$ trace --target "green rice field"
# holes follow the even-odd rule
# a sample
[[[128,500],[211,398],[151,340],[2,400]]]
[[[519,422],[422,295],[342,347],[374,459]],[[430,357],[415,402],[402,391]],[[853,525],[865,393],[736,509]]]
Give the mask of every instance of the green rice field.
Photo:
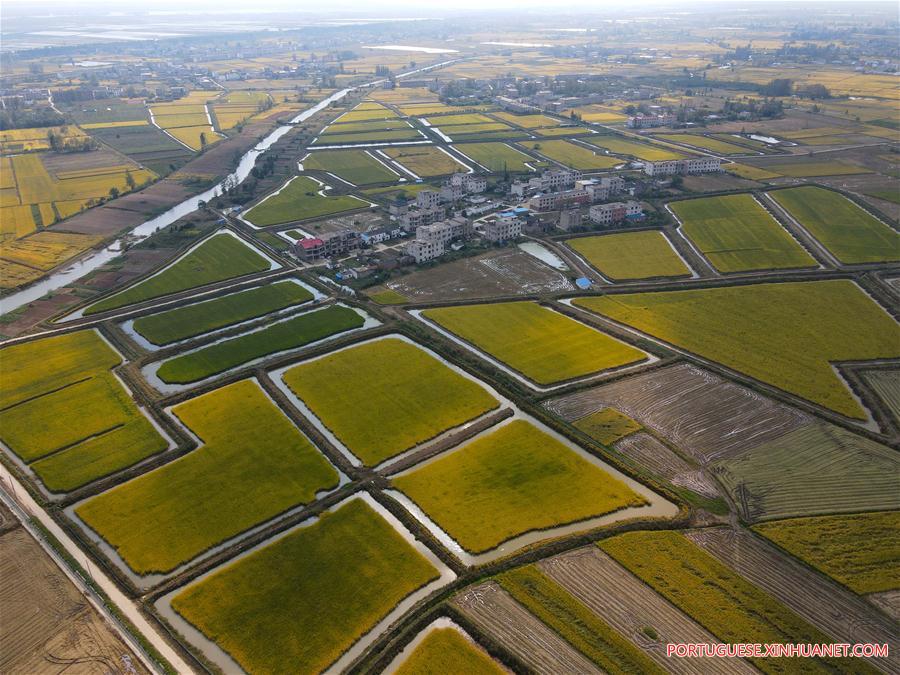
[[[278,192],[268,196],[244,213],[243,218],[256,226],[263,227],[340,213],[367,207],[369,204],[352,195],[342,195],[330,196],[323,193],[325,188],[316,181],[306,176],[298,176],[291,179]]]
[[[421,177],[430,177],[444,175],[464,171],[465,167],[445,153],[437,148],[430,146],[412,146],[403,148],[387,148],[383,151],[392,158],[396,160],[414,174]]]
[[[247,672],[279,672],[290,662],[292,672],[317,673],[325,669],[392,610],[400,600],[436,578],[438,571],[374,510],[361,499],[354,499],[333,511],[322,514],[316,522],[294,530],[270,544],[196,582],[172,599],[172,608],[233,657]]]
[[[566,240],[566,244],[579,254],[606,277],[612,280],[630,280],[663,277],[689,276],[690,272],[673,248],[663,233],[658,231],[640,231],[619,233],[601,236],[581,237]]]
[[[153,344],[164,345],[196,336],[312,300],[313,296],[306,288],[292,281],[281,281],[160,313],[138,318],[134,323],[134,330]]]
[[[222,233],[212,236],[159,273],[135,284],[124,291],[110,296],[91,305],[84,312],[85,316],[118,308],[213,283],[270,269],[269,261],[237,238],[229,234]]]
[[[479,385],[456,373],[419,348],[396,338],[388,338],[366,343],[293,367],[284,374],[284,381],[290,388],[356,457],[368,465],[374,465],[432,438],[451,428],[464,423],[496,407],[499,403]]]
[[[527,302],[512,302],[436,308],[425,311],[421,314],[540,385],[547,385],[642,361],[647,356],[637,349],[575,320],[535,303]]]
[[[526,162],[534,161],[531,157],[504,143],[494,142],[487,143],[467,143],[454,146],[457,150],[479,164],[494,172],[527,172],[531,170],[526,166]]]
[[[847,264],[881,262],[891,262],[900,260],[900,234],[839,193],[815,186],[806,186],[772,191],[767,193],[842,262]]]
[[[163,362],[156,375],[168,384],[184,384],[196,382],[268,355],[300,347],[362,326],[365,319],[357,312],[341,305],[333,305],[326,308],[300,314],[289,319],[272,323],[261,329],[246,333],[184,354]]]
[[[662,146],[644,143],[616,135],[591,136],[586,142],[605,149],[612,153],[629,156],[646,161],[660,161],[684,158],[692,154],[688,151],[678,152]]]
[[[468,551],[480,554],[526,532],[554,527],[645,504],[646,500],[623,483],[525,420],[515,420],[426,464],[395,477],[392,484],[411,499],[443,530]]]
[[[712,137],[698,134],[656,134],[656,138],[686,145],[710,151],[719,155],[745,155],[751,152],[748,148],[737,144]]]
[[[728,273],[765,269],[788,269],[817,266],[816,262],[790,234],[749,194],[739,194],[671,202],[669,206],[682,223],[681,229],[719,272]]]
[[[397,675],[441,675],[449,673],[464,673],[468,675],[501,675],[506,672],[493,661],[490,656],[454,627],[432,629],[395,671]]]
[[[362,150],[322,150],[311,153],[303,162],[304,169],[330,172],[355,185],[365,185],[377,183],[396,182],[400,176],[388,169],[380,162]]]
[[[829,280],[813,282],[774,283],[691,290],[658,292],[575,299],[574,304],[627,324],[653,336],[852,418],[865,419],[865,412],[832,368],[832,362],[897,358],[900,354],[900,328],[892,318],[850,280]]]
[[[825,161],[821,162],[811,161],[795,161],[793,162],[774,162],[758,165],[762,169],[774,172],[784,176],[797,177],[821,177],[845,175],[854,175],[872,173],[870,169],[853,164],[836,161]]]
[[[572,422],[573,426],[602,444],[609,445],[626,436],[642,429],[641,424],[614,408],[604,408]]]
[[[115,549],[132,570],[139,574],[168,572],[211,547],[290,508],[312,501],[318,492],[338,485],[338,473],[252,380],[243,380],[174,406],[173,413],[202,440],[201,446],[176,460],[86,501],[75,510],[78,516]]]
[[[542,155],[567,167],[587,171],[609,169],[623,163],[621,159],[603,154],[598,154],[583,146],[564,140],[551,140],[536,142],[528,142],[527,147],[534,150]]]

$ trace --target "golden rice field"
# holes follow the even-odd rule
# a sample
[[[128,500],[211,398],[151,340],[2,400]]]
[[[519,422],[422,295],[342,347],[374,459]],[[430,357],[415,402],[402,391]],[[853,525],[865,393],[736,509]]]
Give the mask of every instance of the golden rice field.
[[[548,385],[639,362],[647,357],[638,349],[564,315],[532,302],[510,302],[437,308],[423,311],[424,316],[538,384]]]
[[[83,131],[73,124],[67,126],[15,129],[0,131],[0,152],[5,153],[30,152],[44,150],[48,150],[50,146],[48,134],[53,133],[64,139],[78,138],[86,136]]]
[[[431,629],[426,636],[400,665],[396,671],[397,675],[425,675],[429,673],[464,673],[468,675],[502,675],[506,672],[485,652],[467,636],[454,627]]]
[[[288,386],[338,439],[357,457],[368,465],[375,465],[497,407],[499,403],[478,384],[458,374],[418,347],[394,337],[366,343],[300,364],[285,372],[283,379]]]
[[[622,482],[525,420],[515,420],[419,467],[398,475],[391,482],[411,499],[441,528],[466,550],[478,554],[494,548],[503,542],[527,532],[546,529],[646,504],[646,500]]]
[[[103,239],[101,236],[46,231],[42,231],[22,239],[0,242],[0,288],[13,288],[38,278],[51,269],[71,258],[89,249]]]
[[[443,175],[464,171],[465,167],[440,149],[430,146],[410,146],[406,147],[390,147],[383,149],[387,155],[396,160],[414,174],[424,178]]]
[[[865,419],[865,412],[831,365],[835,362],[897,358],[900,354],[900,326],[853,282],[845,280],[775,283],[692,290],[656,292],[576,299],[574,304],[634,327],[643,332],[852,418]]]
[[[566,244],[579,254],[606,277],[613,280],[629,280],[659,277],[673,277],[690,275],[690,271],[675,251],[663,232],[650,230],[638,232],[625,232],[599,236],[579,237],[567,240]]]

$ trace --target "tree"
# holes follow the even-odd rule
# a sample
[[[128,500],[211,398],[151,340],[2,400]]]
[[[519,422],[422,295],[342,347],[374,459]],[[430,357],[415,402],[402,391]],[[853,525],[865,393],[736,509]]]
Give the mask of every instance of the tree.
[[[132,174],[130,170],[126,170],[125,180],[126,184],[131,191],[136,187],[135,181]]]
[[[201,148],[205,148],[207,144],[207,138],[205,132],[201,132],[200,134],[199,141],[200,139]]]
[[[119,196],[120,192],[117,187],[111,187],[109,191],[109,195],[111,199],[115,199]]]

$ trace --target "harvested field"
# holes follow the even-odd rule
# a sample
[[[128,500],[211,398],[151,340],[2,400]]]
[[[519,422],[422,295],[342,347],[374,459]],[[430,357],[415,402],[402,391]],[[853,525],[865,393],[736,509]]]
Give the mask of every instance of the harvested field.
[[[842,262],[847,264],[877,262],[887,262],[900,260],[900,234],[839,193],[815,186],[806,186],[772,191],[767,193]]]
[[[393,159],[397,161],[415,175],[425,178],[450,174],[466,170],[466,168],[446,153],[432,146],[412,146],[404,148],[385,148],[384,152]]]
[[[61,673],[148,673],[146,669],[99,614],[24,528],[16,526],[0,535],[0,602],[3,608],[3,619],[0,623],[0,671],[11,674],[54,675]]]
[[[321,673],[389,613],[403,598],[438,578],[438,570],[390,524],[363,500],[357,497],[246,556],[189,585],[171,601],[173,609],[223,649],[248,672],[278,672],[287,661],[304,673]]]
[[[665,140],[709,151],[721,155],[741,155],[750,154],[748,148],[729,142],[712,137],[698,134],[657,134],[655,137]]]
[[[378,131],[373,130],[355,133],[337,133],[338,126],[329,127],[329,133],[321,135],[314,141],[313,145],[339,145],[359,143],[372,143],[425,140],[419,131],[405,125],[399,129]]]
[[[598,546],[626,568],[724,642],[772,643],[782,641],[789,643],[829,643],[829,638],[825,634],[677,532],[632,532],[601,541]],[[803,673],[829,672],[860,673],[860,663],[854,659],[811,659],[769,660],[763,658],[750,661],[764,673],[798,672]]]
[[[591,546],[545,560],[537,564],[541,570],[644,652],[664,670],[680,674],[750,674],[756,672],[746,662],[736,659],[673,659],[666,656],[666,643],[698,643],[717,644],[718,640],[596,547]],[[646,629],[650,629],[655,638],[650,637]]]
[[[716,484],[702,472],[692,466],[654,437],[645,433],[636,433],[618,441],[612,446],[616,451],[674,484],[688,489],[710,499],[716,499],[719,495]]]
[[[900,512],[877,512],[836,516],[825,516],[777,521],[756,525],[753,529],[793,555],[859,594],[900,590]]]
[[[291,280],[285,280],[210,300],[139,318],[134,321],[134,330],[153,344],[163,345],[193,337],[309,301],[314,297],[305,287]]]
[[[579,126],[560,126],[558,127],[544,128],[534,130],[534,133],[541,137],[570,137],[587,135],[591,135],[592,132],[587,128]]]
[[[535,566],[528,566],[500,574],[497,579],[503,589],[532,613],[559,634],[606,673],[622,673],[635,672],[662,675],[665,671],[658,667],[650,658],[598,616],[580,602],[565,589]]]
[[[689,276],[691,272],[680,258],[665,235],[659,231],[640,231],[568,239],[565,243],[579,254],[606,277],[612,280],[632,280],[659,277]]]
[[[396,113],[389,109],[379,105],[376,107],[363,107],[368,104],[360,104],[359,106],[339,117],[336,122],[343,123],[360,122],[364,121],[390,119],[397,117]]]
[[[750,522],[812,515],[855,512],[863,510],[890,510],[900,508],[900,496],[896,489],[900,463],[895,452],[887,447],[846,430],[823,422],[814,422],[760,445],[751,446],[745,453],[717,462],[712,468],[740,509],[744,519]]]
[[[498,142],[490,142],[488,143],[467,143],[454,146],[456,150],[462,153],[477,163],[491,171],[500,173],[509,172],[527,172],[531,170],[525,163],[536,160],[507,144]]]
[[[718,271],[727,273],[763,269],[777,269],[814,267],[818,264],[765,209],[749,193],[687,200],[670,203],[669,207],[682,223],[681,229]]]
[[[734,163],[724,165],[724,170],[742,178],[759,181],[772,179],[780,177],[782,175],[775,172],[746,164]]]
[[[718,527],[691,531],[685,534],[692,542],[754,584],[838,642],[861,643],[895,644],[898,638],[897,627],[873,609],[866,602],[786,556],[774,547],[743,529]],[[900,659],[894,655],[889,659],[871,661],[889,672],[900,672]]]
[[[540,675],[551,675],[562,673],[600,674],[599,670],[555,632],[531,614],[496,584],[489,581],[464,590],[454,597],[452,603],[482,630],[513,653],[528,667]]]
[[[464,300],[509,295],[521,295],[570,290],[574,288],[565,276],[528,254],[516,249],[504,249],[444,264],[434,268],[414,272],[388,282],[388,287],[415,302],[423,303],[440,300]]]
[[[598,330],[538,304],[526,302],[517,302],[434,308],[423,311],[422,316],[435,322],[468,343],[492,356],[539,385],[548,385],[640,362],[648,358],[645,353]]]
[[[573,300],[575,305],[607,316],[704,358],[709,359],[851,418],[865,420],[866,414],[831,364],[836,362],[884,359],[900,357],[900,325],[854,283],[848,280],[761,284],[693,290],[619,295]]]
[[[586,147],[564,140],[552,140],[537,142],[528,142],[527,147],[552,160],[567,167],[587,171],[609,169],[623,163],[621,159],[594,152]]]
[[[426,636],[394,672],[394,675],[439,675],[453,673],[472,675],[501,675],[507,671],[498,664],[469,637],[454,627],[431,629]]]
[[[888,407],[896,420],[900,423],[900,370],[882,370],[864,371],[863,378],[868,385],[872,388]]]
[[[570,422],[609,407],[620,410],[654,431],[703,464],[716,459],[739,455],[748,448],[776,438],[807,423],[810,418],[798,411],[726,380],[691,364],[679,363],[625,378],[548,401],[544,407]]]
[[[559,119],[541,114],[518,114],[503,112],[496,112],[491,115],[517,126],[525,128],[529,130],[548,127],[557,127],[562,123]]]
[[[310,153],[303,161],[304,170],[318,170],[332,173],[355,185],[365,185],[375,183],[396,182],[400,176],[388,168],[369,154],[361,150],[323,150]]]
[[[525,420],[514,420],[423,465],[397,475],[391,482],[411,499],[444,531],[470,553],[478,554],[493,549],[502,543],[525,533],[577,522],[627,508],[646,505],[646,500],[621,482]],[[552,500],[541,499],[545,495],[554,495]]]
[[[123,291],[110,296],[91,305],[84,312],[85,316],[118,308],[232,278],[270,269],[269,261],[237,237],[223,231],[204,240],[161,271]]]
[[[302,313],[287,319],[267,324],[260,328],[175,357],[162,363],[156,374],[164,382],[171,384],[186,384],[199,381],[269,355],[298,348],[363,326],[365,319],[356,310],[337,304],[322,309]]]
[[[772,172],[776,172],[784,176],[797,177],[815,177],[852,175],[874,173],[869,169],[858,165],[834,161],[829,162],[791,161],[771,162],[763,164],[755,164],[760,168]]]
[[[479,385],[458,374],[418,347],[396,338],[387,338],[361,344],[293,367],[284,373],[283,380],[288,386],[354,455],[369,465],[375,465],[497,407],[498,402]]]
[[[572,425],[595,440],[605,445],[609,445],[623,437],[640,430],[641,425],[614,408],[604,408],[573,421]]]
[[[242,218],[256,226],[263,227],[334,214],[367,207],[368,203],[352,195],[327,195],[328,186],[307,176],[297,176],[292,178],[276,192],[271,194],[243,213]]]
[[[172,412],[202,440],[201,446],[173,462],[92,498],[77,507],[76,514],[115,549],[132,570],[139,574],[166,573],[215,545],[290,508],[313,501],[319,491],[336,487],[340,476],[317,449],[271,401],[254,380],[244,380],[178,404]]]
[[[369,293],[369,298],[380,305],[398,305],[407,303],[410,300],[398,292],[388,289],[372,293]]]

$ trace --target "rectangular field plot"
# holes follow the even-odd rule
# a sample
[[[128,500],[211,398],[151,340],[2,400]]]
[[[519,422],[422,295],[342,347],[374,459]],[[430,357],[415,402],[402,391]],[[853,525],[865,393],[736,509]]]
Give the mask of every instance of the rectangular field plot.
[[[167,573],[210,548],[286,510],[314,500],[317,492],[337,487],[340,475],[272,402],[254,380],[244,380],[174,406],[173,413],[202,441],[200,446],[183,457],[88,500],[74,509],[79,518],[116,550],[127,565],[137,574]]]
[[[763,269],[777,269],[814,267],[818,264],[787,231],[749,194],[739,194],[686,200],[672,203],[668,205],[682,223],[681,229],[718,271],[726,273]]]
[[[851,418],[866,419],[866,414],[832,366],[833,362],[895,358],[900,355],[900,326],[854,283],[844,280],[780,283],[680,291],[619,295],[575,300],[573,304],[609,317],[700,356],[717,362]]]
[[[164,345],[193,337],[310,301],[314,297],[304,286],[288,279],[210,300],[139,318],[134,321],[133,327],[136,332],[153,344]]]
[[[114,309],[236,277],[269,270],[273,263],[227,230],[207,238],[160,272],[136,284],[124,291],[117,293],[89,306],[83,313],[87,315]]]
[[[407,534],[399,531],[362,498],[354,498],[289,533],[185,587],[171,599],[171,608],[226,653],[247,672],[278,672],[289,662],[294,673],[320,673],[336,662],[358,641],[372,631],[406,599],[415,598],[432,585],[442,572],[433,556]],[[235,665],[219,664],[232,671]]]
[[[781,174],[751,165],[734,162],[722,166],[724,170],[739,177],[751,180],[755,180],[759,181],[772,179],[780,177]]]
[[[796,557],[859,594],[896,590],[900,586],[900,513],[896,511],[802,518],[758,524],[753,529]]]
[[[385,143],[390,142],[424,140],[422,134],[418,131],[405,125],[403,127],[391,130],[371,130],[352,133],[340,133],[339,125],[330,127],[328,133],[324,133],[317,138],[313,144],[314,146],[351,144],[358,143]]]
[[[449,174],[467,170],[464,166],[444,152],[437,148],[429,146],[414,146],[405,148],[387,148],[383,151],[393,159],[397,161],[414,174],[421,177],[429,177]]]
[[[627,508],[648,505],[647,500],[624,483],[525,420],[514,420],[462,446],[394,477],[392,483],[418,506],[422,511],[457,543],[470,553],[479,554],[495,548],[502,543],[526,533],[568,524],[608,514]]]
[[[143,414],[120,383],[108,370],[120,362],[120,357],[92,330],[12,346],[0,352],[4,371],[0,417],[0,440],[30,466],[48,489],[55,492],[69,491],[134,464],[165,449],[169,443]]]
[[[894,369],[876,370],[865,371],[862,375],[864,380],[874,391],[877,395],[886,405],[895,420],[900,421],[900,368],[892,368]]]
[[[592,136],[587,142],[598,147],[603,148],[613,153],[634,157],[639,160],[652,161],[661,161],[686,158],[691,152],[679,152],[657,145],[650,144],[628,139],[624,137],[615,135],[605,135],[603,136]]]
[[[633,532],[605,540],[599,544],[602,549],[681,610],[726,643],[747,642],[829,643],[828,637],[770,596],[676,532]],[[752,659],[753,664],[765,673],[782,673],[789,663],[790,672],[856,672],[850,659]]]
[[[745,520],[754,521],[866,510],[900,509],[900,495],[896,489],[900,463],[895,453],[886,446],[825,422],[812,422],[766,443],[751,446],[742,454],[716,462],[712,467],[719,480],[729,492]]]
[[[739,145],[719,139],[698,134],[657,134],[656,137],[665,140],[707,150],[720,155],[744,155],[753,153],[747,147],[743,147]]]
[[[317,170],[331,173],[355,185],[365,185],[377,183],[396,182],[401,176],[367,153],[361,150],[320,150],[309,154],[303,161],[303,167],[307,170]]]
[[[417,346],[396,338],[387,338],[364,343],[296,366],[284,372],[283,381],[323,424],[358,458],[368,465],[375,465],[496,408],[499,404],[483,387],[455,372]]]
[[[836,161],[824,161],[820,162],[810,161],[780,161],[755,165],[767,171],[776,172],[780,175],[794,177],[821,177],[847,175],[853,175],[873,173],[873,171],[862,166]]]
[[[504,143],[496,142],[488,143],[467,143],[454,146],[454,148],[482,166],[493,172],[527,172],[532,170],[525,163],[537,161],[524,153]]]
[[[606,277],[612,280],[630,280],[663,277],[689,276],[691,272],[677,254],[664,234],[658,231],[643,231],[620,233],[602,236],[580,237],[566,240],[566,244],[573,249]]]
[[[414,648],[399,664],[394,675],[424,675],[428,673],[464,673],[468,675],[502,675],[508,671],[501,667],[465,633],[453,624],[445,626],[450,621],[443,619],[439,619],[425,630],[423,638],[415,644]]]
[[[534,615],[558,633],[606,673],[648,673],[660,675],[666,672],[658,666],[645,654],[559,584],[534,565],[502,573],[497,579],[502,588]]]
[[[266,197],[244,213],[242,218],[256,227],[263,227],[345,212],[367,207],[368,203],[352,195],[344,195],[330,196],[326,194],[330,187],[308,176],[295,176],[276,192]]]
[[[340,305],[332,305],[326,308],[303,313],[268,324],[261,328],[183,354],[163,362],[155,373],[166,384],[186,384],[199,381],[269,355],[302,347],[363,326],[365,319],[359,311]]]
[[[522,115],[503,112],[493,113],[493,117],[501,119],[514,125],[528,129],[534,129],[559,126],[562,122],[556,118],[541,114],[528,114]]]
[[[342,123],[348,123],[396,118],[398,116],[391,110],[378,104],[360,104],[360,105],[339,117],[335,122]]]
[[[542,155],[567,167],[587,171],[609,169],[623,163],[621,159],[594,152],[587,148],[565,140],[550,140],[537,143],[528,142],[527,147],[534,150]]]
[[[538,385],[549,385],[640,362],[648,358],[644,352],[557,312],[531,302],[513,302],[440,308],[425,310],[421,315],[435,322],[458,337],[502,362]]]
[[[767,193],[842,262],[848,264],[878,262],[888,262],[900,260],[900,234],[839,193],[815,186],[805,186],[774,191]]]

